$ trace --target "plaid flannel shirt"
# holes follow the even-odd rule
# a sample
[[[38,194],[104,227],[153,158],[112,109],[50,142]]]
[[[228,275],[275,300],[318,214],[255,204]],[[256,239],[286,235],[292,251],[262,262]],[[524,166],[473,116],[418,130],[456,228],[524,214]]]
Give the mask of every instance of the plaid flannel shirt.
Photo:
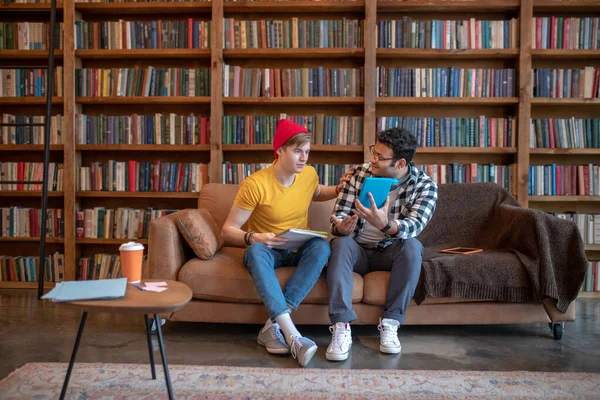
[[[436,183],[423,172],[418,170],[414,164],[410,163],[409,177],[407,182],[399,186],[397,199],[390,208],[390,217],[396,221],[399,229],[396,235],[387,236],[384,240],[378,243],[378,248],[382,249],[390,245],[396,240],[413,238],[419,235],[431,219],[435,210],[438,196]],[[355,208],[355,203],[366,177],[373,176],[370,164],[366,163],[356,168],[355,172],[350,181],[345,183],[338,195],[334,209],[335,217],[344,217],[351,214]],[[354,236],[358,235],[363,230],[366,220],[359,218],[354,232]],[[334,225],[332,221],[331,229],[333,235]]]

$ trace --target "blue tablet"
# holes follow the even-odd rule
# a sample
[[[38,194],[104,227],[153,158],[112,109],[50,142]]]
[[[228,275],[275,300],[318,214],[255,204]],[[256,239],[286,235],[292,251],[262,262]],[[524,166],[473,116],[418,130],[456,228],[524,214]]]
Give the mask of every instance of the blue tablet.
[[[393,185],[398,184],[398,180],[394,178],[378,177],[366,177],[360,192],[359,200],[363,206],[368,207],[372,206],[371,205],[368,195],[369,191],[374,198],[377,208],[381,208],[385,202]]]

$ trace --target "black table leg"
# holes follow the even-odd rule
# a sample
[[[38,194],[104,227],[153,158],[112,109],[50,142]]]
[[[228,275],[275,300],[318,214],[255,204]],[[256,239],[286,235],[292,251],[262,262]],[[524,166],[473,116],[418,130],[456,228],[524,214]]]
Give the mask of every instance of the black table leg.
[[[87,317],[87,312],[83,312],[83,313],[79,328],[74,347],[72,353],[66,376],[63,385],[60,396],[60,400],[63,400],[65,397],[70,377],[72,371],[80,341],[83,331]]]
[[[157,321],[156,325],[160,351],[162,360],[165,377],[169,398],[169,400],[173,400],[174,398],[170,380],[166,355],[165,347],[163,342],[162,331],[160,321],[158,314],[154,314],[154,320]]]
[[[147,339],[149,355],[151,368],[152,379],[156,379],[155,367],[154,363],[153,350],[151,341],[151,337],[150,326],[147,314],[144,314],[145,322],[145,327]]]

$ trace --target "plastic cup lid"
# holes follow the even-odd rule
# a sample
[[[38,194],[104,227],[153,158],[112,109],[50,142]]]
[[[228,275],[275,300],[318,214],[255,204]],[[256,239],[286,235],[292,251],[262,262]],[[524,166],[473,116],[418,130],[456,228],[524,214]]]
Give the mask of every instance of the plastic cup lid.
[[[134,242],[126,242],[128,243],[123,243],[119,248],[120,251],[130,251],[143,250],[144,248],[143,244]]]

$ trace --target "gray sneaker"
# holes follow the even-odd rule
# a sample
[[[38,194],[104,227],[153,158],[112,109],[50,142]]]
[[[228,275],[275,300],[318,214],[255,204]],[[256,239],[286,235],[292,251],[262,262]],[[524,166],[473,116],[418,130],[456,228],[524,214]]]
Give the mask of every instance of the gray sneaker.
[[[291,353],[293,357],[297,359],[301,366],[306,366],[310,361],[314,355],[317,350],[317,345],[311,340],[305,337],[299,336],[292,336]]]
[[[281,332],[278,324],[273,324],[269,329],[263,332],[261,328],[257,340],[258,344],[265,347],[268,352],[272,354],[287,354],[291,351],[285,340]]]

